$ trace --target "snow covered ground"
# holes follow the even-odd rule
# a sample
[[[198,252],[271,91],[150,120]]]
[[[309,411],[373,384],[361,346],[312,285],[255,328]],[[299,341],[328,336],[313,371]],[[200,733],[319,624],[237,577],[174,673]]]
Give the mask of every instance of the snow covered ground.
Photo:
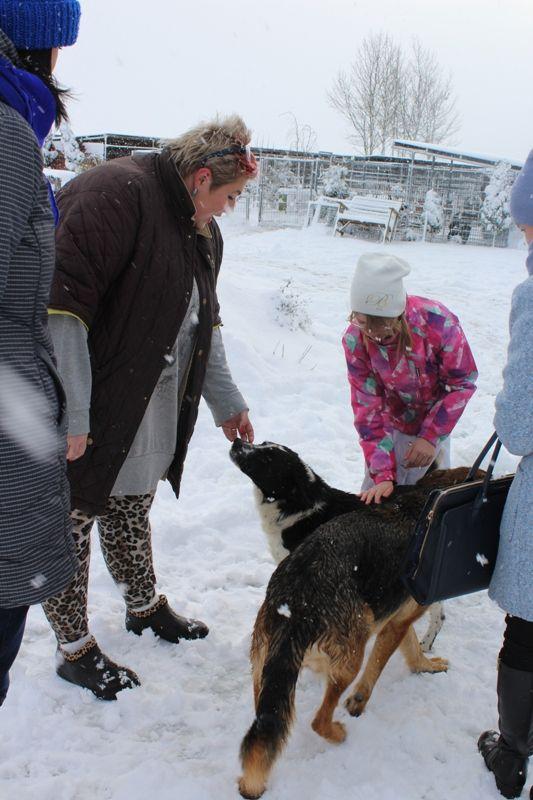
[[[105,570],[95,537],[90,590],[90,618],[100,645],[112,658],[138,671],[143,687],[123,692],[116,703],[104,703],[54,676],[54,640],[40,608],[32,608],[21,653],[12,671],[12,688],[0,715],[0,796],[1,800],[231,800],[237,797],[238,748],[254,714],[247,653],[253,621],[274,566],[254,509],[251,484],[228,460],[228,445],[203,404],[187,462],[180,502],[176,502],[168,485],[161,485],[153,510],[154,551],[159,584],[178,611],[203,618],[212,628],[207,640],[170,646],[145,633],[140,639],[124,631],[122,599]],[[233,373],[250,406],[258,442],[267,439],[291,446],[329,482],[347,490],[358,490],[364,464],[353,429],[341,339],[348,311],[348,287],[358,254],[378,246],[346,238],[332,239],[324,229],[263,231],[241,229],[231,218],[225,224],[225,259],[219,285],[226,347]],[[341,706],[336,715],[348,724],[348,738],[340,747],[329,745],[312,731],[309,725],[323,690],[313,673],[303,673],[297,692],[297,719],[286,750],[274,770],[266,798],[321,800],[468,800],[500,797],[475,748],[478,733],[496,722],[496,664],[504,616],[482,593],[447,603],[447,620],[437,640],[434,653],[451,659],[448,674],[412,676],[398,653],[389,661],[363,717],[353,720]],[[454,465],[470,463],[491,433],[494,398],[500,386],[508,336],[507,324],[512,288],[525,277],[525,252],[455,245],[395,243],[386,247],[412,263],[408,291],[440,299],[458,314],[470,341],[480,370],[479,388],[455,432],[452,457]],[[290,278],[292,293],[307,305],[310,329],[292,331],[275,320],[281,286]],[[513,470],[515,459],[507,454],[501,457],[500,471]]]

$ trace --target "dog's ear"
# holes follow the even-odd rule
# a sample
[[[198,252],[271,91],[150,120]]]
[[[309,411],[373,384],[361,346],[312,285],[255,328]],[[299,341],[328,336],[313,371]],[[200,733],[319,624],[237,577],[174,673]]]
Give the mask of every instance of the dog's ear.
[[[294,472],[294,485],[295,491],[294,493],[302,504],[302,507],[307,507],[311,508],[317,501],[321,481],[311,468],[307,466],[301,459]]]

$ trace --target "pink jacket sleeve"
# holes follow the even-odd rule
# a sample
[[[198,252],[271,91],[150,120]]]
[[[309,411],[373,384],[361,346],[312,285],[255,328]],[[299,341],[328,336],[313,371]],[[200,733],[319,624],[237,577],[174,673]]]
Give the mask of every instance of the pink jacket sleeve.
[[[391,427],[388,423],[386,412],[383,405],[383,386],[378,376],[372,371],[368,357],[360,336],[352,334],[349,328],[343,338],[343,345],[346,357],[351,394],[351,402],[354,415],[354,423],[359,436],[366,463],[375,483],[392,480],[396,478],[396,465]]]
[[[475,382],[478,374],[476,364],[465,336],[455,316],[449,316],[442,335],[442,346],[438,356],[440,382],[443,387],[443,394],[440,399],[435,402],[423,422],[420,431],[419,436],[435,445],[451,433],[476,389]]]

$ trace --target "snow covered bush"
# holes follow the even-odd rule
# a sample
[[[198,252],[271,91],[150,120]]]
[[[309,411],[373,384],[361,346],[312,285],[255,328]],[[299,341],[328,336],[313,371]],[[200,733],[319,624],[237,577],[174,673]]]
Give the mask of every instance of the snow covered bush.
[[[53,133],[51,132],[46,138],[44,142],[42,150],[43,154],[44,165],[47,167],[52,167],[58,156],[59,152],[57,149],[53,140]]]
[[[438,193],[431,189],[426,193],[423,210],[423,215],[424,225],[427,226],[427,230],[432,234],[437,233],[443,228],[443,218],[442,199]]]
[[[483,230],[487,234],[492,234],[492,242],[494,246],[497,235],[510,227],[511,221],[509,203],[510,192],[514,181],[513,171],[510,164],[501,161],[494,167],[488,184],[484,191],[485,196],[480,213],[480,219]]]
[[[346,179],[349,173],[348,169],[339,165],[332,165],[322,173],[323,189],[323,194],[329,197],[346,198],[349,196],[349,188]]]
[[[67,121],[62,121],[59,127],[60,140],[56,145],[57,149],[64,154],[65,168],[77,172],[81,171],[84,159],[84,153],[82,152],[70,125]]]
[[[293,172],[291,160],[284,158],[266,159],[262,166],[260,184],[260,190],[267,205],[278,205],[279,199],[278,195],[280,189],[299,185],[298,176]]]
[[[304,298],[297,292],[292,283],[292,277],[282,284],[276,302],[276,320],[280,326],[288,328],[293,331],[300,329],[308,331],[311,325],[311,320],[307,308],[307,304]]]

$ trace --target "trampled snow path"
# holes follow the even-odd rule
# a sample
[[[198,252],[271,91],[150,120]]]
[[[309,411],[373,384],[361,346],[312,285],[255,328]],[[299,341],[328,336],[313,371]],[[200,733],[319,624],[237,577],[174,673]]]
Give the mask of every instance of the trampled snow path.
[[[116,703],[103,703],[54,676],[54,640],[39,607],[32,609],[21,654],[12,672],[12,689],[0,714],[0,799],[7,800],[229,800],[235,798],[239,743],[252,718],[252,698],[247,653],[251,628],[273,566],[253,505],[251,485],[228,460],[226,443],[203,405],[188,459],[180,502],[162,485],[153,509],[154,547],[159,585],[180,612],[203,618],[212,628],[207,640],[173,646],[146,634],[140,639],[124,631],[122,599],[106,573],[95,538],[90,593],[90,617],[100,645],[112,658],[138,671],[143,687],[122,693]],[[241,230],[230,221],[226,226],[225,260],[219,286],[226,347],[235,378],[249,402],[258,440],[269,439],[294,447],[329,483],[356,491],[362,475],[362,458],[354,435],[340,338],[348,311],[348,287],[357,255],[376,246],[348,239],[331,239],[323,230],[254,232]],[[364,716],[352,720],[341,706],[337,716],[348,724],[348,738],[342,746],[332,747],[313,733],[309,723],[321,699],[322,686],[312,674],[304,673],[297,691],[297,719],[287,749],[275,768],[266,799],[275,800],[303,797],[313,800],[468,800],[500,797],[475,748],[479,732],[496,721],[496,663],[504,617],[483,593],[447,603],[447,619],[434,650],[452,661],[448,674],[411,676],[397,653],[384,671]],[[387,246],[413,264],[408,290],[442,300],[458,314],[473,347],[480,371],[479,388],[457,429],[452,453],[454,464],[470,463],[491,431],[494,397],[500,385],[507,341],[507,322],[512,288],[526,276],[523,251],[408,243]],[[306,302],[312,325],[309,333],[281,328],[274,318],[280,288],[287,279]],[[505,453],[500,469],[511,470],[516,460]]]

